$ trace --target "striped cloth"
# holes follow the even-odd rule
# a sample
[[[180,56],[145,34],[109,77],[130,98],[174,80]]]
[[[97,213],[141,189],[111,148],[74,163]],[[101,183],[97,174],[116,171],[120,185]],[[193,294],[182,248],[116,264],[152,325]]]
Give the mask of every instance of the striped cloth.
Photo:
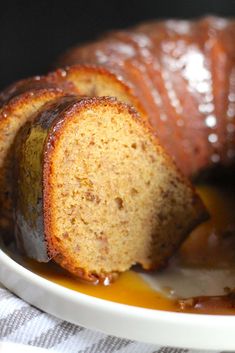
[[[90,330],[59,319],[51,315],[45,313],[28,304],[14,295],[4,288],[0,288],[0,342],[12,342],[45,348],[54,352],[73,353],[112,353],[116,352],[121,353],[191,353],[196,351],[181,349],[157,346],[119,338]]]

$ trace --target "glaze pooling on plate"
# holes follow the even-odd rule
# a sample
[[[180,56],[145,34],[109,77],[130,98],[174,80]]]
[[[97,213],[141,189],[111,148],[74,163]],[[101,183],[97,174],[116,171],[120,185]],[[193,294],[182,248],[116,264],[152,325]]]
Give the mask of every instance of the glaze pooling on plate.
[[[166,311],[175,309],[174,302],[162,295],[174,289],[174,293],[169,294],[187,297],[210,294],[215,295],[220,294],[223,286],[230,286],[234,277],[234,267],[231,268],[235,249],[232,245],[233,224],[231,219],[235,197],[234,193],[214,188],[200,187],[199,191],[210,210],[216,216],[214,221],[208,222],[194,232],[200,232],[191,236],[183,246],[171,265],[164,272],[154,275],[145,275],[125,273],[115,288],[121,292],[122,298],[127,299],[126,291],[129,290],[127,284],[133,283],[131,297],[139,299],[144,293],[149,304],[152,299],[152,309],[156,304],[156,291],[154,296],[154,287],[163,293],[157,298],[162,300],[162,310],[152,310],[134,305],[140,305],[140,302],[125,302],[133,305],[124,305],[110,300],[114,300],[104,286],[97,296],[93,296],[95,288],[90,286],[90,292],[88,292],[85,285],[80,287],[84,289],[83,293],[76,291],[80,285],[73,280],[74,287],[62,281],[66,278],[55,275],[56,271],[53,270],[50,277],[47,268],[44,273],[35,267],[35,273],[21,266],[2,251],[0,251],[0,280],[4,285],[26,301],[47,312],[70,322],[118,336],[161,345],[199,349],[235,350],[234,335],[235,315],[198,315],[186,313]],[[217,232],[224,229],[225,221],[228,225],[226,243],[222,240],[225,234]],[[200,304],[206,298],[198,300],[197,312],[205,310],[205,305]],[[217,236],[213,235],[212,240],[209,231],[214,228],[216,222]],[[210,304],[210,309],[215,313],[214,301],[218,304],[216,297]],[[213,282],[215,293],[206,292]],[[196,275],[202,287],[193,286],[197,280],[194,281]],[[221,277],[220,283],[216,282],[218,278],[218,273]],[[190,256],[187,256],[189,249],[191,249]],[[186,310],[191,310],[186,303]],[[198,269],[194,263],[199,263]],[[201,247],[205,251],[198,251]],[[211,279],[208,284],[208,275]],[[73,289],[64,288],[64,285]],[[172,267],[175,260],[176,266]],[[102,300],[101,297],[109,300]],[[200,235],[199,239],[195,240]]]
[[[152,309],[179,312],[218,314],[235,314],[235,300],[233,292],[234,286],[235,267],[234,263],[235,255],[235,241],[234,237],[235,225],[233,214],[235,199],[235,193],[230,190],[216,187],[200,186],[198,191],[211,212],[212,218],[197,228],[185,242],[176,255],[163,271],[148,273],[129,271],[122,274],[112,283],[104,283],[107,285],[93,285],[79,280],[52,262],[48,264],[41,264],[25,258],[17,257],[13,248],[10,255],[25,267],[46,279],[70,289],[99,298],[129,305]]]
[[[63,287],[45,279],[35,274],[21,266],[2,251],[0,249],[0,281],[9,289],[23,299],[42,310],[72,323],[120,337],[154,344],[197,349],[235,350],[234,335],[234,330],[235,320],[234,316],[220,316],[188,314],[146,309],[112,302],[89,296]]]

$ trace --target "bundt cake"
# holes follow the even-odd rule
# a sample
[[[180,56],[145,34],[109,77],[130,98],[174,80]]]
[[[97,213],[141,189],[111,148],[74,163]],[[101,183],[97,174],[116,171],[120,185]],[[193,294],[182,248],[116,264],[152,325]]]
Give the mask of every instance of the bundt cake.
[[[232,38],[235,33],[233,21],[216,18],[208,18],[196,21],[170,21],[147,23],[126,31],[112,32],[98,41],[71,50],[59,60],[63,65],[78,63],[77,65],[15,83],[0,94],[0,199],[1,203],[0,222],[1,233],[10,233],[15,223],[17,241],[28,256],[41,261],[48,261],[52,258],[61,265],[78,276],[91,280],[127,269],[134,263],[139,263],[146,269],[160,267],[179,245],[192,228],[205,219],[208,215],[202,203],[187,180],[177,169],[167,152],[172,156],[183,173],[190,178],[216,164],[231,165],[235,154],[235,111],[234,56]],[[15,163],[17,171],[17,186],[13,198],[12,168]],[[13,147],[17,133],[16,159],[14,164]],[[12,208],[16,205],[15,222],[12,218]],[[129,107],[124,104],[129,103],[138,111],[139,115]],[[97,98],[101,96],[117,97],[118,101],[108,98]],[[148,124],[147,119],[152,126],[152,131]]]
[[[201,202],[185,178],[178,171],[174,163],[161,146],[148,125],[131,107],[112,98],[84,98],[70,95],[57,98],[43,106],[32,120],[24,125],[17,137],[15,146],[16,154],[16,178],[17,182],[16,193],[16,234],[17,242],[27,255],[39,261],[46,262],[52,258],[63,267],[75,275],[91,281],[101,280],[119,272],[127,270],[135,263],[141,264],[145,269],[158,268],[163,264],[195,226],[205,218],[206,214]]]
[[[83,63],[106,68],[124,82],[129,88],[131,92],[142,104],[162,144],[174,158],[181,171],[190,177],[216,164],[229,166],[235,161],[235,47],[234,43],[235,33],[235,20],[213,17],[208,17],[197,20],[179,20],[153,21],[127,30],[110,32],[96,42],[85,44],[70,50],[58,60],[59,66]]]

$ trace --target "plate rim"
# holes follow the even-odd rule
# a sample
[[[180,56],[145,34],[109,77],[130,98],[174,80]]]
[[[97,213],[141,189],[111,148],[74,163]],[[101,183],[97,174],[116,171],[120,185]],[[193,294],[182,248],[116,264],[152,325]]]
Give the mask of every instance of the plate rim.
[[[48,313],[77,325],[81,325],[89,329],[93,329],[119,337],[143,342],[152,344],[184,348],[209,350],[207,349],[220,350],[226,350],[231,351],[235,349],[235,342],[233,339],[235,331],[235,315],[220,315],[198,314],[182,313],[150,309],[114,302],[84,294],[51,281],[35,273],[17,262],[0,248],[0,281],[4,286],[24,300],[29,303]],[[28,296],[26,291],[22,290],[22,286],[17,285],[16,279],[22,283],[30,285],[32,290],[39,289],[44,293],[48,293],[54,299],[62,303],[65,297],[66,308],[69,309],[69,314],[53,307],[47,306],[47,302],[39,302],[32,296]],[[70,311],[74,304],[86,316],[77,318]],[[98,320],[92,321],[89,317],[90,314],[93,320],[96,314],[100,314],[104,321]],[[111,320],[115,327],[109,326]],[[171,329],[169,333],[166,332],[167,328]],[[4,274],[7,269],[8,275]],[[86,310],[88,310],[88,316],[86,315]],[[128,331],[124,330],[128,327]],[[197,337],[201,337],[200,341]],[[153,329],[156,328],[157,332]]]

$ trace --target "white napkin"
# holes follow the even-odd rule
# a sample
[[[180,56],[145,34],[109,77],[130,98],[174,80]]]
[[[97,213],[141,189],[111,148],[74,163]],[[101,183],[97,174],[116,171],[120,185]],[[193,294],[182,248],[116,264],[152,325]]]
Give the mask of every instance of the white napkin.
[[[44,348],[55,352],[72,353],[112,353],[116,352],[121,353],[182,353],[201,352],[193,350],[157,346],[119,338],[84,328],[59,319],[51,315],[45,313],[28,304],[11,293],[2,287],[0,289],[0,342],[11,342]],[[2,351],[0,343],[0,352]]]

